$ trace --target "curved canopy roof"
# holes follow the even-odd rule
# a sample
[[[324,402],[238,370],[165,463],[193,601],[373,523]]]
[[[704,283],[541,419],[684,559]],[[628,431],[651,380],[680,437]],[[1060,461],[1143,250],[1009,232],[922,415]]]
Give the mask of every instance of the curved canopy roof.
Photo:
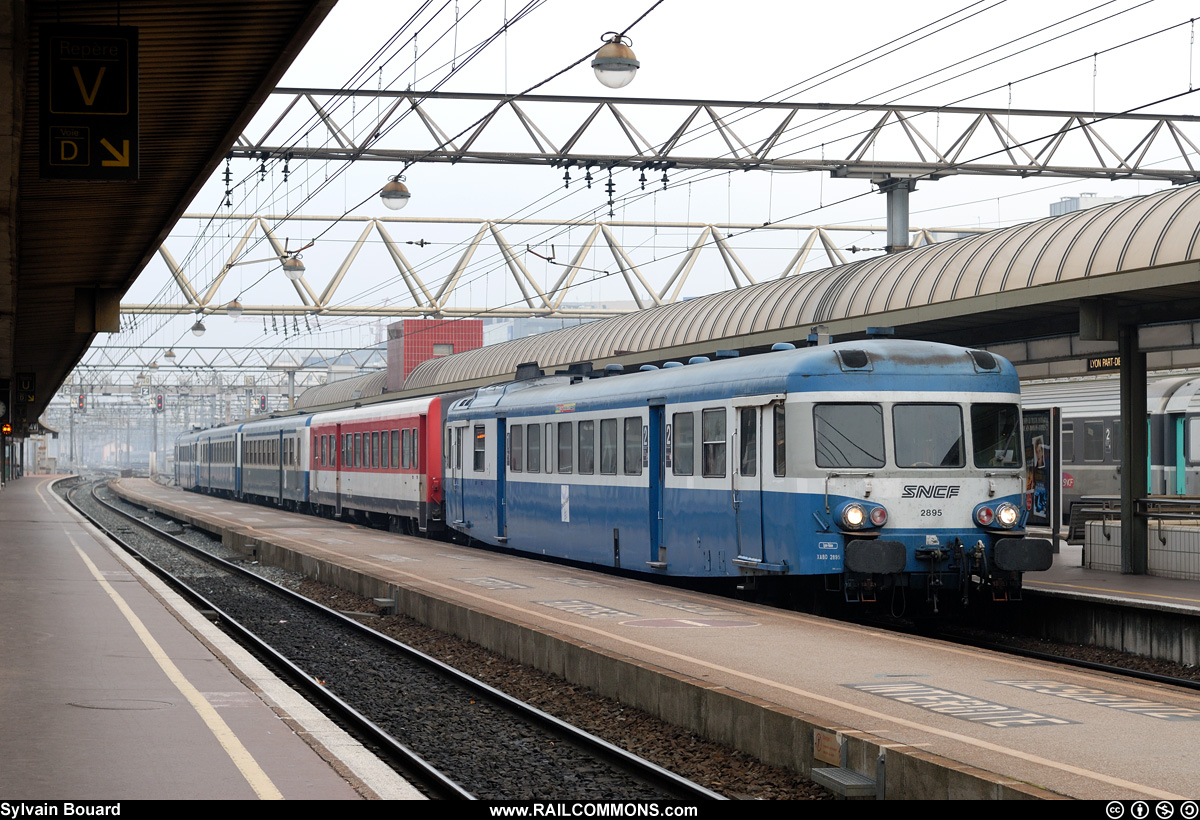
[[[306,389],[296,399],[296,409],[308,409],[314,407],[348,402],[364,398],[373,398],[386,392],[387,370],[381,370],[364,375],[339,380]]]
[[[803,274],[431,360],[412,373],[403,388],[408,391],[486,383],[512,377],[519,363],[535,361],[546,370],[581,361],[649,362],[735,346],[764,347],[776,342],[804,340],[813,326],[824,325],[838,335],[862,334],[871,325],[905,326],[902,335],[978,345],[994,341],[1076,332],[1080,299],[1111,295],[1115,298],[1155,288],[1154,303],[1200,300],[1196,261],[1200,256],[1200,186],[1193,185],[970,237]],[[1172,273],[1141,276],[1137,273],[1160,268]],[[1134,303],[1149,307],[1150,296]]]

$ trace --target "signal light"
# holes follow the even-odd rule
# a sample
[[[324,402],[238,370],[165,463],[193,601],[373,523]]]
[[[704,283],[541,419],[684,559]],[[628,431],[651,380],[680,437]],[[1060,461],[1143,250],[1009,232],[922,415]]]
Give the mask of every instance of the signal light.
[[[267,399],[265,395],[260,396],[259,403],[259,410],[265,412],[267,408]]]
[[[162,411],[164,403],[162,394],[158,394],[156,398],[156,411]]]
[[[78,400],[77,405],[78,409],[84,409],[85,405],[85,394],[78,394]]]
[[[0,432],[6,436],[11,435],[12,431],[12,425],[6,422],[0,428]]]

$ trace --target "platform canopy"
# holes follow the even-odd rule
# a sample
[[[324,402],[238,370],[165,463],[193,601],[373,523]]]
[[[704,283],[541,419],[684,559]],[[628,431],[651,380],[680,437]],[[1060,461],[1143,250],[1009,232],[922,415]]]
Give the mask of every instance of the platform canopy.
[[[818,327],[838,339],[861,337],[872,327],[892,327],[897,336],[980,346],[1079,333],[1081,310],[1101,338],[1116,342],[1116,326],[1200,319],[1200,185],[1192,185],[979,235],[811,272],[431,360],[413,372],[405,384],[405,393],[465,387],[513,378],[518,364],[535,361],[548,372],[578,362],[637,365],[711,354],[719,349],[762,350],[777,342],[803,343]]]
[[[0,180],[0,381],[22,374],[34,386],[23,413],[33,423],[100,330],[116,330],[120,298],[153,256],[187,205],[222,162],[233,143],[337,0],[124,0],[120,2],[15,0],[0,4],[0,49],[8,58],[0,64],[0,98],[8,109],[0,120],[0,156],[6,169]],[[118,61],[106,63],[115,78],[123,67],[136,79],[133,129],[91,154],[62,147],[53,157],[91,165],[78,169],[47,168],[40,117],[43,94],[40,69],[42,37],[52,30],[60,37],[63,26],[115,26],[136,31],[136,51],[123,38]],[[86,64],[81,72],[91,84],[78,83],[89,103],[109,102],[107,81],[92,80]],[[68,129],[72,141],[95,124]],[[58,66],[70,89],[72,65]],[[69,171],[80,171],[76,178],[45,178]],[[50,140],[67,132],[59,125]],[[126,97],[113,104],[124,111]]]

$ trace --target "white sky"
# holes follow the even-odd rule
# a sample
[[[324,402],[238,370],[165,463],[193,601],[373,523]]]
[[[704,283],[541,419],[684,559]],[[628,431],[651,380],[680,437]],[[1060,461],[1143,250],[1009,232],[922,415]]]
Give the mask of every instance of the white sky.
[[[1031,0],[836,4],[666,0],[629,33],[642,67],[632,85],[611,93],[612,98],[655,97],[738,100],[791,99],[807,102],[874,102],[1120,111],[1187,91],[1200,80],[1190,25],[1090,59],[1091,55],[1195,16],[1194,2],[1035,2]],[[615,218],[760,223],[769,219],[822,224],[884,224],[886,199],[877,193],[834,204],[872,189],[863,180],[835,180],[821,174],[695,174],[695,181],[619,207]],[[450,79],[442,91],[518,93],[598,47],[603,32],[623,29],[649,7],[653,0],[548,0]],[[561,218],[608,218],[602,173],[589,192],[578,180],[564,197],[561,169],[425,164],[407,170],[412,199],[402,216],[497,218],[520,213]],[[1165,184],[962,176],[920,185],[911,200],[912,226],[998,227],[1043,218],[1051,202],[1087,191],[1103,196],[1146,194]],[[341,0],[285,78],[284,86],[342,87],[419,5],[414,3]],[[443,77],[453,56],[455,8],[459,54],[489,35],[523,6],[521,0],[438,0],[421,19],[415,87],[423,91]],[[202,345],[355,345],[375,339],[362,320],[322,320],[323,333],[263,333],[262,318],[212,316]],[[373,194],[400,166],[362,161],[299,209],[305,214],[340,214],[365,199],[354,215],[390,216]],[[296,162],[287,186],[275,168],[263,185],[238,186],[234,212],[280,213],[295,206],[337,167]],[[386,255],[376,242],[361,255],[339,293],[340,301],[412,304]],[[167,244],[196,285],[206,285],[219,271],[231,246],[225,243],[242,225],[217,224],[205,242],[196,243],[197,222],[181,224]],[[424,239],[441,244],[404,251],[433,287],[447,274],[473,227],[397,226],[388,230],[397,241]],[[239,294],[243,303],[298,303],[291,286],[266,264],[236,267],[214,301],[220,305]],[[947,83],[919,90],[946,77],[944,72],[895,91],[888,90],[1074,15],[1079,17],[996,52],[999,57],[1110,15],[1115,18]],[[964,22],[835,79],[783,90],[949,14]],[[696,233],[620,234],[651,281],[664,282],[678,262],[670,256]],[[187,331],[194,318],[147,317],[135,329],[99,342],[180,348],[194,341]],[[489,249],[480,253],[462,304],[510,302],[519,295]],[[303,256],[313,288],[319,293],[362,226],[333,229]],[[749,239],[745,260],[762,280],[777,271],[800,239]],[[407,32],[382,72],[371,70],[364,86],[402,88],[413,82],[413,45]],[[183,301],[157,258],[126,297],[126,303],[146,302],[162,291],[170,302]],[[606,93],[585,62],[535,93],[601,96]],[[725,289],[730,283],[714,250],[689,283],[688,295]],[[188,211],[219,211],[224,189],[218,173]],[[568,298],[629,299],[619,277]],[[1196,94],[1182,97],[1151,110],[1179,115],[1200,113]],[[277,231],[295,247],[310,240],[316,223],[292,224]],[[882,234],[838,234],[842,246],[881,247]],[[804,149],[830,138],[829,155],[850,150],[826,131],[795,143]],[[531,274],[552,283],[561,271],[528,256]],[[553,237],[559,260],[583,235],[577,231]],[[619,196],[635,188],[637,171],[615,175]],[[259,179],[245,160],[233,163],[234,180]],[[1025,82],[1027,76],[1084,56],[1082,63]],[[593,254],[594,267],[615,270],[607,251]],[[262,114],[248,132],[255,137],[275,115]],[[540,237],[505,231],[516,247]],[[568,132],[577,120],[550,124]],[[977,58],[950,73],[957,73],[983,62]],[[826,264],[814,254],[809,269]],[[269,256],[261,246],[249,258]],[[692,176],[673,171],[673,182]]]

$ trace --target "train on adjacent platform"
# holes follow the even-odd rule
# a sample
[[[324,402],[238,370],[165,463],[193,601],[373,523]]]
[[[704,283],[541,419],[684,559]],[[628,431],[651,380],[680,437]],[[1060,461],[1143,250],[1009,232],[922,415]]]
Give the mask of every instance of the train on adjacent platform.
[[[1058,407],[1061,414],[1061,429],[1057,438],[1061,467],[1061,511],[1064,522],[1071,520],[1071,509],[1087,497],[1119,497],[1123,455],[1119,379],[1115,373],[1097,377],[1029,383],[1022,387],[1023,407],[1028,410]],[[1200,376],[1194,373],[1150,378],[1147,387],[1148,479],[1146,491],[1149,496],[1194,498],[1200,495]]]
[[[176,479],[182,488],[327,516],[338,516],[406,532],[437,533],[516,551],[659,577],[732,580],[743,586],[771,584],[836,594],[848,601],[901,600],[906,608],[953,599],[966,602],[977,589],[994,601],[1019,599],[1023,573],[1050,567],[1052,545],[1024,533],[1027,507],[1018,379],[1011,363],[984,351],[916,341],[870,339],[719,360],[696,359],[632,373],[590,372],[590,366],[551,376],[524,370],[515,381],[460,393],[376,403],[352,409],[268,418],[182,435],[176,443]]]

